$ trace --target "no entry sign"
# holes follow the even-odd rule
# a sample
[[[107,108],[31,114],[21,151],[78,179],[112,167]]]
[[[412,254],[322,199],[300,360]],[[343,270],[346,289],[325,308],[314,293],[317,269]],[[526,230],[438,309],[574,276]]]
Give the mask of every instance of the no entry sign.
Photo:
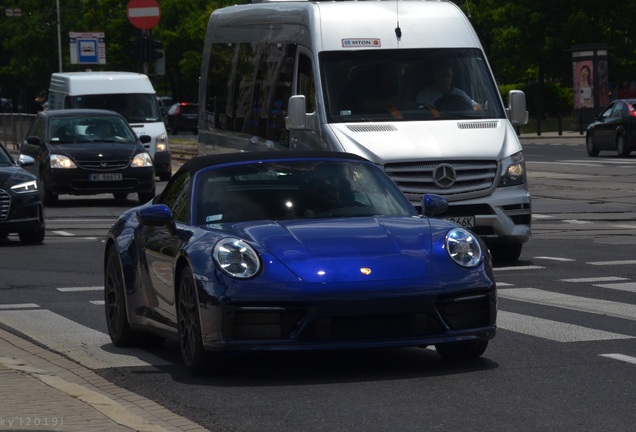
[[[127,7],[127,15],[130,22],[136,27],[143,30],[148,30],[153,28],[160,20],[160,8],[158,2],[155,0],[129,0]]]

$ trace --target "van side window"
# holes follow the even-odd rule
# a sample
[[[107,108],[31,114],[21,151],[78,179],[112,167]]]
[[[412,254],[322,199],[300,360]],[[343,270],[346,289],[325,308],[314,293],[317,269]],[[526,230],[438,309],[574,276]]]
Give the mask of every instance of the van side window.
[[[306,109],[307,113],[311,113],[315,111],[316,105],[315,88],[314,76],[311,59],[308,56],[300,54],[299,58],[297,84],[297,94],[304,95],[306,99]]]
[[[285,125],[285,120],[289,98],[292,94],[292,86],[296,45],[277,43],[245,43],[227,44],[220,43],[212,45],[205,99],[206,123],[209,128],[244,133],[288,146],[289,137]]]

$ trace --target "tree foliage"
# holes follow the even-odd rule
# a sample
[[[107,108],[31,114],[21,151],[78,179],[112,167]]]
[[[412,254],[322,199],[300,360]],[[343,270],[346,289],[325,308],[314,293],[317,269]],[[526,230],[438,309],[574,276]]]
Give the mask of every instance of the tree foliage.
[[[609,76],[614,83],[636,79],[636,55],[631,28],[636,20],[636,2],[577,0],[455,0],[469,17],[481,39],[499,84],[519,83],[538,94],[528,96],[540,106],[550,104],[542,97],[554,92],[546,87],[572,88],[572,65],[571,50],[574,45],[591,44],[607,44],[609,48]],[[11,98],[27,107],[37,92],[48,87],[50,74],[59,70],[56,1],[21,0],[17,3],[23,13],[18,17],[0,16],[0,96]],[[165,76],[155,76],[151,66],[150,73],[157,90],[181,100],[196,100],[204,35],[209,16],[214,9],[237,3],[229,0],[158,0],[161,8],[161,21],[151,32],[154,38],[163,42],[166,68]],[[86,70],[86,65],[70,65],[69,32],[105,32],[107,65],[91,65],[92,70],[119,70],[141,72],[144,66],[130,56],[131,44],[135,39],[137,30],[126,18],[127,0],[60,0],[62,68],[65,72]]]

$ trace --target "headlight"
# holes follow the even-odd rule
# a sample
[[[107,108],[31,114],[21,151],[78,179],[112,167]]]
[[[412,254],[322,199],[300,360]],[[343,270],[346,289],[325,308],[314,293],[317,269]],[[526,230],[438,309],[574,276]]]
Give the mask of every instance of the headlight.
[[[132,168],[133,167],[151,167],[153,166],[153,162],[150,156],[147,152],[137,154],[133,159],[131,163]]]
[[[66,169],[77,168],[77,167],[71,159],[66,156],[52,154],[50,157],[50,168]]]
[[[502,162],[503,168],[503,174],[500,180],[499,186],[506,186],[519,185],[525,183],[525,163],[522,151],[519,152],[507,158]]]
[[[10,189],[17,193],[37,192],[37,183],[35,180],[31,180],[33,181],[24,182],[11,186],[11,188]]]
[[[214,246],[213,257],[215,261],[221,270],[230,276],[243,279],[253,277],[260,271],[261,265],[260,260],[258,255],[251,246],[242,240],[234,238],[226,238],[221,240]]]
[[[478,239],[468,231],[462,228],[452,228],[447,234],[445,240],[446,249],[451,259],[461,266],[466,267],[475,267],[480,264],[482,257],[482,251]]]
[[[158,152],[167,151],[168,149],[167,134],[163,133],[156,137],[156,151]]]

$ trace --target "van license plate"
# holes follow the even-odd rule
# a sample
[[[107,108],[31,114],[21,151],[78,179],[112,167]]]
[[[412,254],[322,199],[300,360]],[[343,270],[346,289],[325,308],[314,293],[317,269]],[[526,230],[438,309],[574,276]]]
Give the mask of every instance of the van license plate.
[[[471,217],[453,217],[445,218],[445,219],[453,222],[465,228],[472,228],[475,226],[475,222],[474,217],[470,216]]]
[[[122,181],[123,179],[122,173],[97,173],[93,174],[90,174],[90,178],[89,176],[90,181]]]

